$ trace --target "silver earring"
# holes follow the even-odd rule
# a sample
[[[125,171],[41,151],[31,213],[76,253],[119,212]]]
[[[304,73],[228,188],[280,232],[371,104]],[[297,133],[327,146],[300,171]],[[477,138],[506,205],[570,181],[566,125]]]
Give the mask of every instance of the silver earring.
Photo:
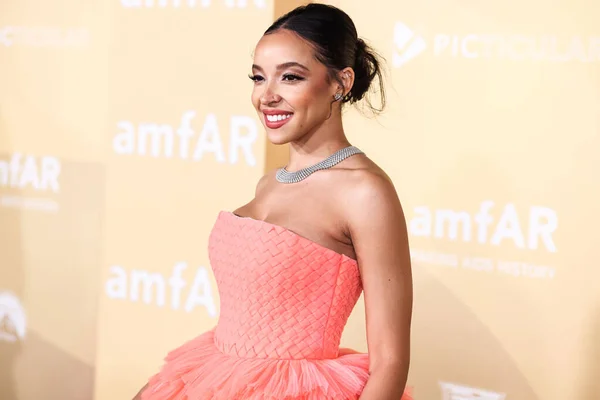
[[[334,97],[335,101],[339,101],[342,97],[342,94],[340,93],[336,93]]]

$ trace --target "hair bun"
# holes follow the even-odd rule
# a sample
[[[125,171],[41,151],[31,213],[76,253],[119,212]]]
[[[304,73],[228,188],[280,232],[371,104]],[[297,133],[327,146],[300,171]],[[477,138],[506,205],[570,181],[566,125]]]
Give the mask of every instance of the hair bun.
[[[366,50],[367,46],[364,40],[360,38],[358,38],[356,42],[355,49],[355,63],[363,57],[364,57]]]
[[[355,46],[355,53],[353,69],[354,69],[355,77],[354,84],[349,94],[348,102],[352,103],[357,102],[364,98],[370,88],[375,77],[381,78],[380,64],[377,55],[363,39],[357,38]],[[381,104],[382,109],[385,104]],[[383,90],[382,86],[379,90]],[[380,80],[380,87],[382,83]]]

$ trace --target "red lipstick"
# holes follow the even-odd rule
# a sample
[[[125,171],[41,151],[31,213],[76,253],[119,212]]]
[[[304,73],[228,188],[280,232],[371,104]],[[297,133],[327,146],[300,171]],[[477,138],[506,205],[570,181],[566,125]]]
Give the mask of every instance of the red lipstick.
[[[265,125],[271,129],[275,129],[279,128],[288,122],[292,117],[294,113],[287,111],[283,110],[271,109],[266,110],[262,110],[264,117]]]

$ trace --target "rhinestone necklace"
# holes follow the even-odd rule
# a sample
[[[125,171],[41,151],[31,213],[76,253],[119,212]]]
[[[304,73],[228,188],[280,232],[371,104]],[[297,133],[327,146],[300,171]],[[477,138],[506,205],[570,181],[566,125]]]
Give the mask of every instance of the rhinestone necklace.
[[[316,171],[331,168],[345,159],[356,154],[364,154],[361,150],[354,146],[348,146],[337,151],[325,159],[314,165],[292,172],[287,171],[285,167],[277,169],[276,178],[278,182],[285,183],[296,183],[305,179]]]

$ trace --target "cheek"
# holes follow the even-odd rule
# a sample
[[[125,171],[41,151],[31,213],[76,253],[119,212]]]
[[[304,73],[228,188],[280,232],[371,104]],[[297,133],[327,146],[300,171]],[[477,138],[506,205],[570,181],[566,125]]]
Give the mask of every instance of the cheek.
[[[305,91],[301,93],[297,93],[294,97],[293,101],[295,105],[294,108],[301,110],[307,111],[310,110],[313,105],[314,101],[314,97],[313,97],[307,92]]]
[[[318,117],[323,114],[328,112],[328,99],[326,90],[319,86],[311,86],[302,91],[297,93],[296,92],[295,101],[298,107],[306,110],[310,117]]]
[[[260,105],[260,94],[256,88],[254,88],[251,93],[251,102],[254,107],[258,110]]]

